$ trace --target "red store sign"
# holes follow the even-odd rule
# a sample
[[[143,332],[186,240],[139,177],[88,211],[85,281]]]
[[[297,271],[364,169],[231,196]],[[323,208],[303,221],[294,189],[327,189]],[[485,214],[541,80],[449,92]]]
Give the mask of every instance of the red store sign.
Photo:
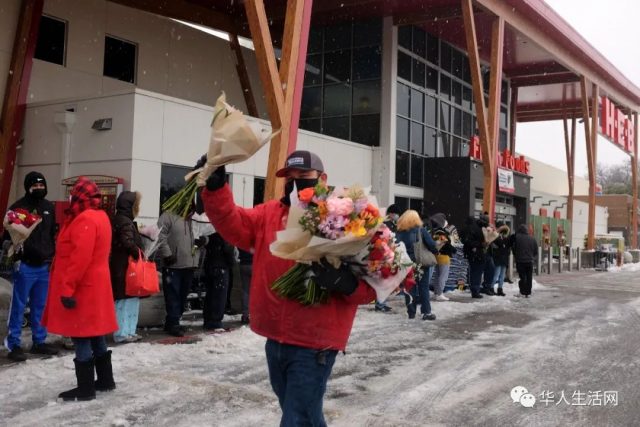
[[[635,143],[635,138],[633,121],[631,120],[609,100],[605,95],[600,98],[600,112],[599,116],[600,120],[599,133],[605,137],[629,154],[633,154]]]
[[[530,163],[524,156],[514,156],[507,148],[501,153],[497,153],[497,166],[501,168],[507,169],[524,174],[529,175]],[[469,157],[482,161],[482,152],[478,135],[471,137]]]

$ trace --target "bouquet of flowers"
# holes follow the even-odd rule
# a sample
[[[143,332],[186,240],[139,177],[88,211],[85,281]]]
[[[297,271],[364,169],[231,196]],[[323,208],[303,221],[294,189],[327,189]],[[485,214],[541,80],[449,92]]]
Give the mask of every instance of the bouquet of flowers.
[[[198,187],[204,186],[208,177],[219,167],[224,165],[241,162],[249,158],[274,137],[279,131],[273,132],[256,121],[248,121],[242,112],[226,103],[225,93],[221,94],[215,105],[211,127],[210,141],[205,164],[185,176],[186,186],[166,201],[162,206],[163,211],[170,211],[185,218],[189,214]]]
[[[16,208],[7,212],[4,218],[3,223],[4,228],[7,230],[11,238],[12,246],[8,251],[8,255],[11,256],[15,253],[19,252],[22,248],[23,243],[42,220],[40,216],[21,208]]]
[[[318,183],[315,187],[293,192],[286,229],[277,233],[277,240],[269,246],[272,254],[281,258],[294,260],[298,263],[273,283],[272,289],[280,296],[298,301],[306,305],[327,302],[330,293],[316,285],[310,263],[325,258],[336,267],[345,262],[350,265],[355,274],[368,282],[377,291],[379,299],[383,294],[385,299],[397,287],[408,274],[408,268],[402,263],[410,262],[403,245],[395,243],[392,233],[379,230],[383,220],[373,198],[361,187],[337,188],[331,189],[323,183]]]

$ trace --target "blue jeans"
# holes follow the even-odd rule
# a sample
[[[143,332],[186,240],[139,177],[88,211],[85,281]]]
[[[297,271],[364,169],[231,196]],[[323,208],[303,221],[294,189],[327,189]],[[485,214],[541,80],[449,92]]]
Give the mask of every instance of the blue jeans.
[[[419,301],[421,308],[421,314],[431,314],[431,310],[429,289],[429,285],[434,271],[434,267],[427,267],[419,281],[410,291],[411,298],[405,294],[405,303],[407,307],[407,312],[410,317],[415,315],[417,310],[416,306]]]
[[[107,353],[107,346],[105,336],[99,336],[95,337],[71,338],[74,344],[76,355],[76,360],[80,362],[86,362],[91,360],[95,357],[99,357]]]
[[[189,292],[191,288],[193,278],[194,270],[189,268],[183,269],[175,269],[167,268],[163,275],[163,290],[165,302],[166,313],[165,326],[175,326],[179,325],[180,319],[183,313]]]
[[[488,283],[494,278],[495,269],[495,265],[492,256],[486,256],[485,261],[484,270],[484,274],[482,286],[487,289],[491,288],[492,290],[494,282]]]
[[[128,336],[132,336],[136,334],[139,312],[140,298],[126,298],[115,301],[116,315],[119,329],[114,334],[114,341],[121,342],[125,340]]]
[[[8,326],[8,335],[5,341],[6,347],[10,350],[20,347],[22,327],[25,308],[28,302],[30,309],[30,317],[32,333],[32,340],[34,344],[40,344],[45,342],[47,335],[47,331],[45,327],[41,325],[41,320],[47,297],[49,282],[49,269],[48,265],[38,266],[31,266],[22,262],[17,262],[14,268],[13,277],[13,289]]]
[[[496,265],[492,283],[492,287],[497,281],[498,285],[498,289],[502,289],[507,268],[507,266],[501,265]]]
[[[480,293],[482,278],[482,276],[485,268],[485,264],[483,260],[483,262],[469,262],[470,287],[473,296]]]
[[[328,350],[320,351],[281,343],[268,339],[265,348],[271,386],[278,398],[282,413],[280,427],[317,426],[326,426],[323,411],[323,398],[326,390],[327,382],[332,370],[337,354],[337,350]]]

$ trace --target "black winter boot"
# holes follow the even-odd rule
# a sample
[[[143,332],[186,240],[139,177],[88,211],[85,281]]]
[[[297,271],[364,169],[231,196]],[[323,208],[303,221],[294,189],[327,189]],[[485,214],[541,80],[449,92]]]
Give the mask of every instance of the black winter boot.
[[[96,395],[95,393],[94,374],[94,360],[83,362],[78,361],[74,358],[75,372],[77,380],[77,388],[76,388],[60,393],[58,397],[66,401],[86,401],[95,399]]]
[[[115,389],[116,385],[114,381],[113,376],[111,360],[111,356],[112,352],[109,350],[104,355],[95,358],[95,369],[97,378],[95,382],[95,391],[111,391]]]

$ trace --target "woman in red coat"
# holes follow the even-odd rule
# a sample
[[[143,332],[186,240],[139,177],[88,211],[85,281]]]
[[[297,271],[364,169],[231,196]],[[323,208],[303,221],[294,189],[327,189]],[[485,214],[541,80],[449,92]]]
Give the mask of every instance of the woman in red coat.
[[[111,225],[106,213],[99,209],[101,198],[98,188],[95,183],[81,176],[71,190],[71,203],[67,213],[67,217],[57,239],[56,253],[52,267],[49,291],[43,321],[49,331],[60,335],[72,337],[76,349],[75,368],[78,387],[62,393],[58,396],[64,400],[88,400],[95,399],[95,390],[107,391],[115,388],[111,365],[111,352],[107,350],[105,335],[118,330],[111,286],[109,268],[109,256],[111,245]],[[97,374],[97,381],[94,382],[94,367]]]

